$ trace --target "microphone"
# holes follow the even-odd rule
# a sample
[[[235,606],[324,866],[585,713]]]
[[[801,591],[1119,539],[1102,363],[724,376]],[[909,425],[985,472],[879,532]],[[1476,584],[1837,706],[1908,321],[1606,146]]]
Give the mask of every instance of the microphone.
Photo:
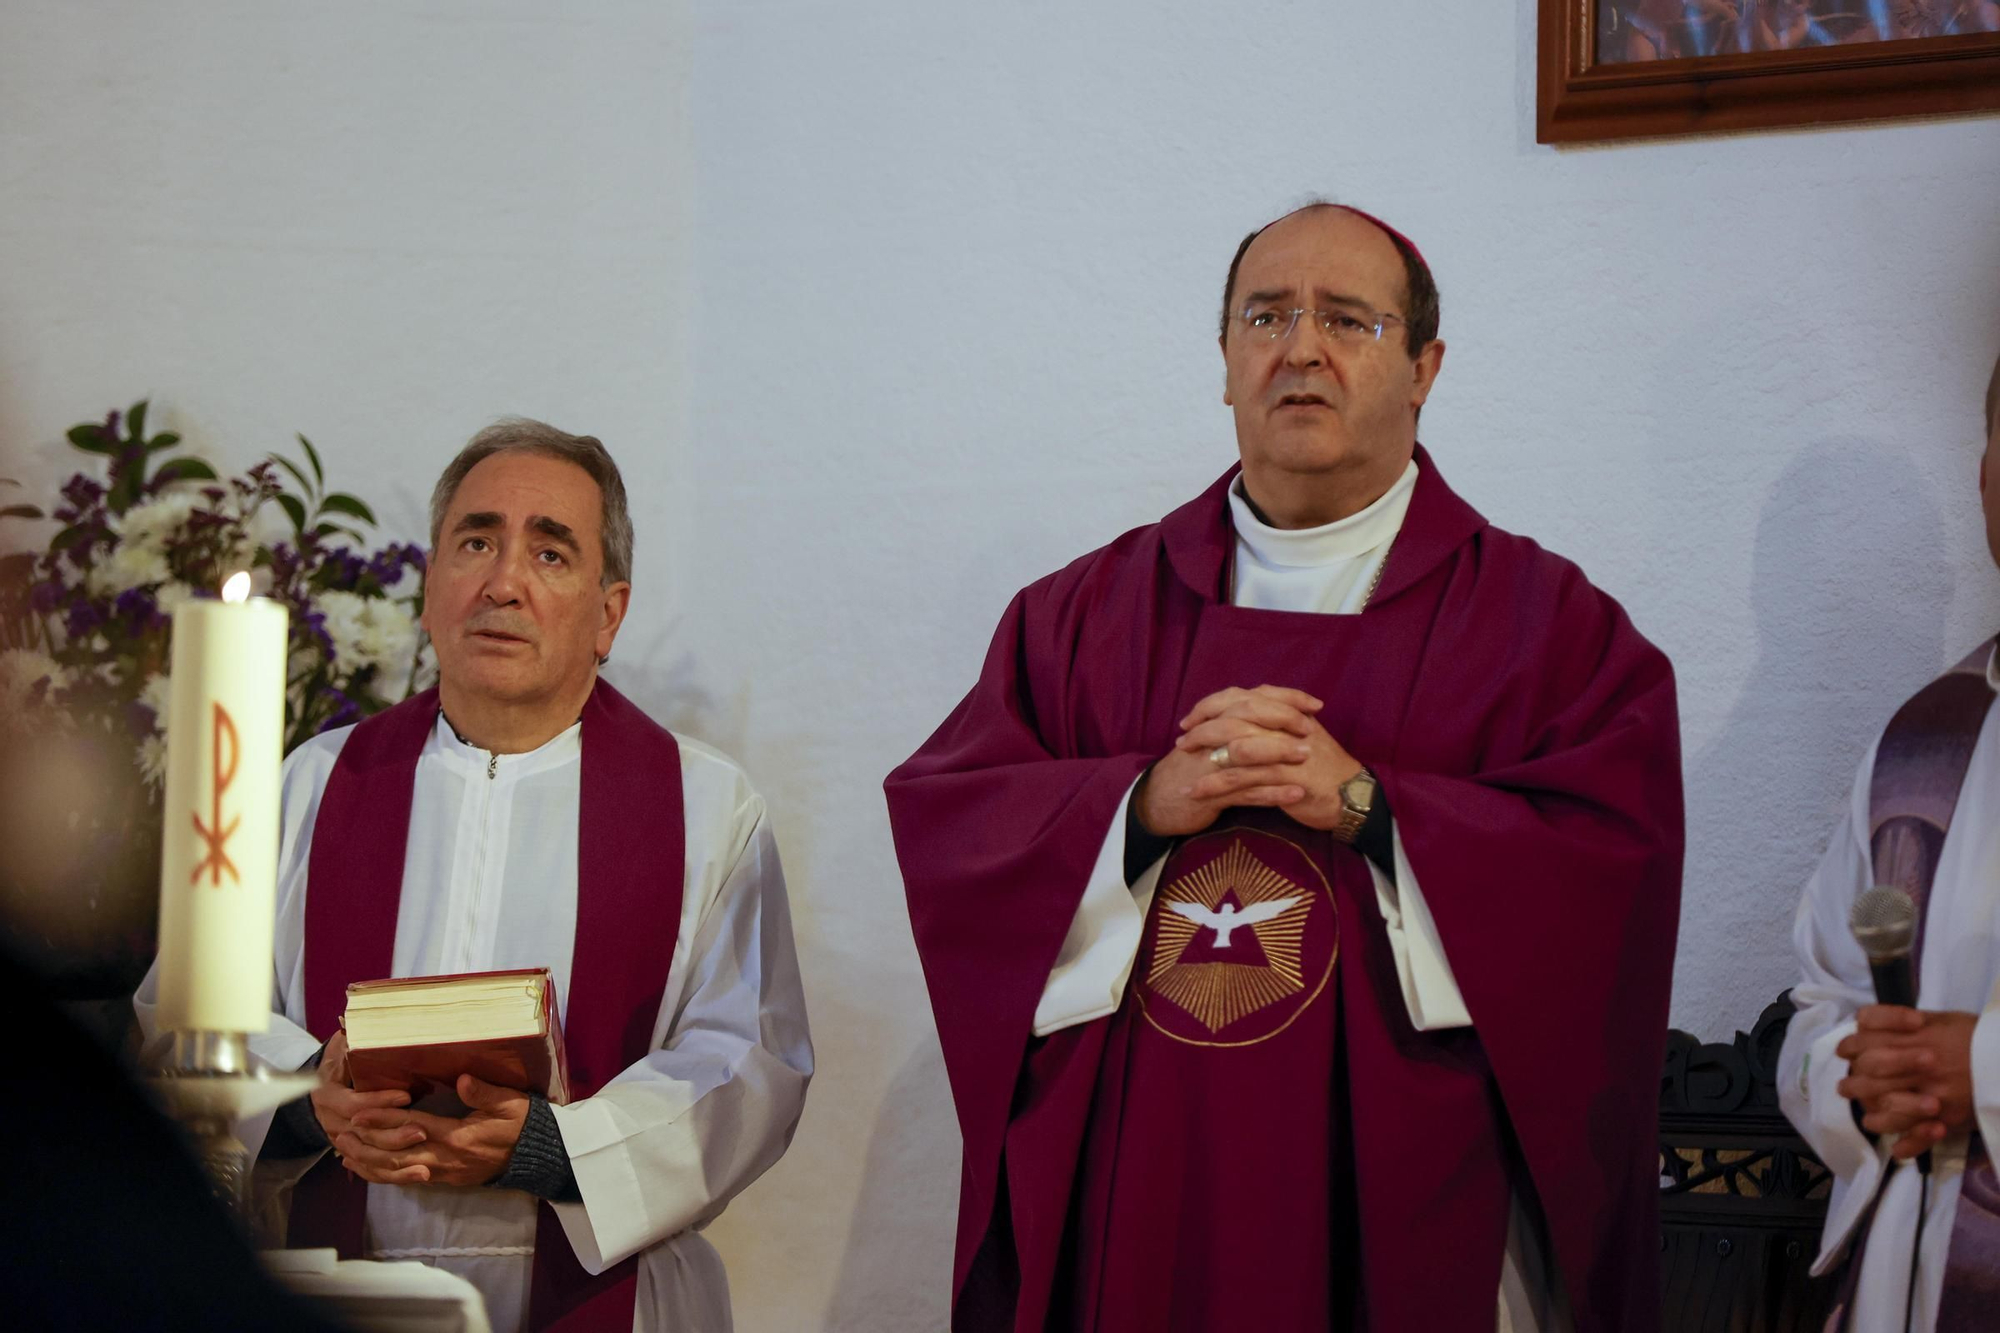
[[[1916,906],[1909,894],[1897,888],[1876,886],[1858,896],[1850,912],[1850,930],[1867,957],[1876,997],[1880,1004],[1916,1008],[1916,993],[1911,958],[1917,915]],[[1929,1175],[1932,1155],[1927,1149],[1918,1159],[1919,1172]]]
[[[1916,922],[1916,908],[1911,896],[1899,889],[1879,886],[1868,889],[1856,899],[1850,913],[1850,929],[1868,959],[1878,1003],[1914,1008],[1916,1000],[1911,954]]]

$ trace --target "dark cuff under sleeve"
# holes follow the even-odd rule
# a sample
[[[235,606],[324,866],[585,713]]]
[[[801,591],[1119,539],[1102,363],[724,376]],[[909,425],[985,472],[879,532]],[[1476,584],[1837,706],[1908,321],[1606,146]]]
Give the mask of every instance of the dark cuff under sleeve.
[[[276,1112],[259,1154],[260,1158],[279,1160],[309,1156],[329,1148],[330,1142],[318,1119],[309,1094],[283,1105]],[[299,1069],[299,1073],[318,1069],[324,1050],[324,1045]]]
[[[1171,849],[1173,839],[1155,834],[1145,827],[1138,814],[1138,798],[1150,776],[1150,768],[1133,787],[1126,811],[1123,863],[1125,880],[1129,888],[1157,860]]]
[[[549,1102],[539,1095],[531,1094],[529,1110],[506,1170],[491,1182],[492,1187],[517,1189],[552,1202],[580,1203],[581,1196],[560,1130]]]
[[[1352,845],[1380,870],[1393,885],[1396,881],[1393,841],[1393,821],[1385,788],[1378,783],[1368,815],[1355,837]]]

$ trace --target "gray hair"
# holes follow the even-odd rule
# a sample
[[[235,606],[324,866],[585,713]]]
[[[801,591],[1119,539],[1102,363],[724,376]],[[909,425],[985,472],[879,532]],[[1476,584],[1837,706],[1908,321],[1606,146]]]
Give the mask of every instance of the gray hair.
[[[540,421],[517,417],[501,419],[477,433],[444,470],[434,489],[430,504],[430,543],[434,553],[441,537],[445,517],[460,485],[478,463],[496,454],[525,453],[557,459],[581,467],[597,484],[602,498],[601,537],[604,585],[630,581],[634,535],[622,475],[603,444],[596,437],[573,435]]]

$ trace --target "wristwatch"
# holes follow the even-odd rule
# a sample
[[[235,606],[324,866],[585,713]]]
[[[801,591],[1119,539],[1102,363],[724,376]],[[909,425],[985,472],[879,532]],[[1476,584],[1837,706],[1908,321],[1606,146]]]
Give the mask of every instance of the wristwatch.
[[[1373,807],[1378,786],[1376,777],[1364,766],[1359,772],[1340,785],[1339,790],[1342,806],[1339,820],[1331,831],[1334,837],[1344,844],[1352,845],[1365,823]]]

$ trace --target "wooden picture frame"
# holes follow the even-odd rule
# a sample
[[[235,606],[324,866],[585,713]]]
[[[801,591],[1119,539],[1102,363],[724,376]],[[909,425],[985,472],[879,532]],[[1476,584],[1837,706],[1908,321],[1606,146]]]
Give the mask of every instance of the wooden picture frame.
[[[1631,0],[1539,0],[1537,141],[1544,143],[1585,142],[1916,116],[1959,114],[2000,109],[2000,32],[1982,32],[1686,57],[1601,60],[1598,47],[1607,7],[1631,10]]]

